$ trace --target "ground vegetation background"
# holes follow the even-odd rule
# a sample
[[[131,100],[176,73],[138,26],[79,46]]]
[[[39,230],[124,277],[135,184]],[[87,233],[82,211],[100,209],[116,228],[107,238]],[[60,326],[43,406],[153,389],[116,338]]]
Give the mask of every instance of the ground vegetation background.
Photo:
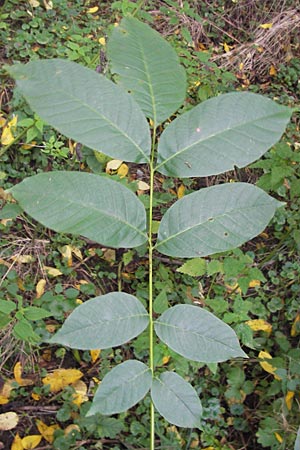
[[[122,289],[143,299],[147,298],[147,265],[143,252],[105,248],[88,240],[55,233],[36,223],[22,212],[5,191],[29,175],[52,170],[77,170],[107,174],[132,188],[147,206],[147,168],[112,160],[61,136],[32,112],[6,73],[2,69],[0,99],[0,403],[0,448],[7,450],[40,449],[78,450],[93,449],[146,449],[149,444],[149,398],[129,412],[113,416],[84,417],[96,388],[111,367],[133,355],[146,358],[145,333],[133,342],[114,350],[80,351],[45,344],[45,340],[55,332],[74,308],[92,296]],[[159,221],[163,212],[174,200],[202,187],[230,181],[242,181],[254,183],[287,205],[278,211],[269,227],[258,237],[240,249],[205,259],[183,260],[157,256],[155,260],[155,313],[161,313],[169,306],[181,302],[200,304],[234,328],[249,359],[206,365],[187,361],[160,344],[155,352],[156,363],[178,373],[190,381],[200,395],[204,409],[201,432],[171,426],[161,418],[157,419],[157,449],[248,450],[260,449],[293,450],[300,423],[300,300],[300,161],[299,114],[295,113],[285,135],[260,161],[246,168],[199,180],[187,179],[169,180],[158,174],[155,183],[155,220]],[[134,1],[1,0],[0,5],[0,65],[57,57],[71,60],[110,76],[106,55],[107,36],[125,14],[129,13],[150,24],[172,44],[188,74],[188,92],[181,112],[200,102],[219,94],[236,90],[260,93],[286,105],[299,107],[300,87],[300,10],[293,1],[217,0],[194,1],[172,0]]]

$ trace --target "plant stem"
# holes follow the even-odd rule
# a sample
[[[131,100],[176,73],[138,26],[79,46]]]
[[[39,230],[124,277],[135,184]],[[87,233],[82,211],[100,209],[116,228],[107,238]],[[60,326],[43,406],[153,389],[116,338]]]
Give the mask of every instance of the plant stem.
[[[156,135],[156,128],[154,123],[153,131],[152,144],[150,162],[150,196],[149,219],[149,240],[148,244],[149,250],[149,316],[149,364],[153,378],[154,372],[154,334],[153,311],[153,251],[152,234],[153,204],[154,182],[154,158]],[[154,406],[151,400],[150,407],[150,450],[155,450],[155,427]]]

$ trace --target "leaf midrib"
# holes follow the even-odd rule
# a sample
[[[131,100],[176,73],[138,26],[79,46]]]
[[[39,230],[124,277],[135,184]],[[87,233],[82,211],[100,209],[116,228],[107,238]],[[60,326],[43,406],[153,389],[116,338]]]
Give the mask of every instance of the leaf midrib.
[[[256,205],[246,208],[233,209],[225,213],[216,215],[211,217],[205,221],[186,228],[172,235],[161,241],[158,241],[154,247],[156,249],[160,246],[166,244],[168,241],[178,237],[179,236],[192,230],[195,228],[201,227],[205,227],[210,221],[209,219],[213,218],[215,222],[227,216],[231,217],[236,211],[241,212],[259,208],[263,206],[264,206],[264,204],[259,204],[261,205]],[[265,205],[270,206],[269,205],[269,203]]]
[[[101,215],[102,215],[121,223],[130,228],[142,236],[147,239],[147,233],[144,232],[125,220],[123,220],[118,216],[112,213],[109,213],[102,210],[94,206],[90,205],[88,207],[87,203],[79,200],[74,201],[73,199],[70,199],[63,196],[56,196],[54,203],[56,203],[60,204],[60,201],[63,203],[63,207],[61,208],[65,209],[66,205],[66,201],[67,202],[73,206],[77,206],[84,210],[85,209],[88,211],[94,211]],[[47,195],[47,193],[43,198],[38,201],[40,202],[46,197],[50,198],[53,202],[53,198],[51,194]],[[22,201],[20,201],[21,207],[22,205]],[[57,202],[57,199],[61,200]],[[18,201],[17,197],[16,198]],[[40,207],[39,210],[40,212]]]
[[[140,146],[126,133],[121,129],[114,123],[104,115],[97,110],[93,108],[89,105],[77,97],[75,97],[69,92],[62,89],[62,88],[58,89],[54,92],[59,94],[63,93],[64,96],[69,98],[76,103],[80,105],[79,107],[84,107],[89,110],[94,114],[107,123],[115,129],[130,142],[132,143],[134,147],[138,150],[138,152],[142,154],[148,163],[149,162],[149,158]],[[40,95],[36,95],[33,97],[29,95],[25,94],[23,95],[28,99],[32,98],[37,99],[42,99],[46,96],[44,94]],[[54,86],[47,81],[44,86]],[[21,84],[23,80],[18,80],[17,83]],[[31,80],[28,77],[27,80]],[[130,99],[133,100],[135,99]]]
[[[202,334],[201,336],[200,332],[199,332],[185,328],[180,328],[179,326],[175,325],[165,322],[160,321],[156,321],[155,323],[166,327],[175,329],[176,331],[178,330],[181,332],[191,334],[213,343],[217,343],[228,348],[234,350],[232,351],[236,351],[237,350],[233,347],[224,344],[224,340],[220,340],[208,337],[206,337]]]
[[[250,125],[263,119],[270,119],[279,115],[283,115],[285,111],[280,111],[270,115],[266,115],[256,118],[251,121],[247,121],[239,124],[235,126],[229,128],[223,129],[207,137],[201,138],[189,145],[179,150],[161,162],[155,167],[155,171],[159,170],[163,166],[171,160],[196,146],[203,142],[208,141],[216,137],[226,133],[229,131],[236,130],[247,125]],[[160,155],[159,148],[158,147],[158,154]],[[252,138],[255,140],[255,137]],[[180,119],[180,115],[178,119]]]

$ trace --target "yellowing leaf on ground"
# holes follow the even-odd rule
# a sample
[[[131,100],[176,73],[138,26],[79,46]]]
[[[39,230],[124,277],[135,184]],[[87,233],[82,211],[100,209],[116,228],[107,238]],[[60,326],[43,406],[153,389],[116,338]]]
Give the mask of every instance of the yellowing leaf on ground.
[[[279,443],[282,443],[283,442],[283,438],[282,437],[279,433],[276,432],[274,433],[275,437]]]
[[[230,52],[230,51],[232,47],[233,46],[229,46],[227,43],[223,43],[223,47],[226,53]]]
[[[35,258],[31,255],[15,255],[10,258],[17,263],[22,264],[27,264],[35,261]]]
[[[11,450],[24,450],[24,448],[22,444],[22,440],[18,433],[17,433],[15,437],[14,436],[14,440],[11,447]]]
[[[296,393],[292,391],[288,391],[285,397],[285,402],[288,409],[289,410],[291,410],[294,396],[295,394]]]
[[[60,249],[60,253],[61,253],[63,258],[67,261],[67,266],[70,267],[72,266],[72,249],[71,245],[66,245],[61,248]]]
[[[45,279],[40,279],[37,284],[36,287],[36,298],[38,299],[43,295],[45,291],[46,281]]]
[[[296,317],[291,328],[291,333],[290,333],[292,337],[296,337],[300,332],[300,314],[299,312],[296,316]]]
[[[59,269],[47,266],[43,266],[43,268],[46,272],[49,275],[53,277],[56,277],[62,275],[62,273]]]
[[[98,42],[101,44],[99,45],[105,46],[106,44],[106,39],[103,37],[102,37],[98,39]]]
[[[164,356],[162,360],[162,364],[165,365],[169,362],[170,358],[170,356]]]
[[[268,29],[272,28],[273,24],[274,23],[263,23],[265,24],[261,24],[260,27],[260,28],[264,29]]]
[[[113,249],[104,249],[102,258],[107,261],[112,263],[116,261],[116,251]]]
[[[274,65],[271,65],[269,69],[269,72],[270,76],[276,76],[277,72],[277,71]]]
[[[88,401],[87,390],[87,386],[82,380],[78,380],[77,382],[72,384],[72,386],[75,390],[75,392],[73,395],[73,403],[79,407],[82,403]]]
[[[83,373],[76,369],[58,369],[44,378],[43,377],[42,381],[44,385],[50,385],[50,392],[58,392],[65,387],[74,383],[80,379],[83,375]]]
[[[272,329],[272,325],[270,324],[266,321],[262,319],[254,319],[256,320],[251,320],[246,322],[246,323],[252,330],[257,331],[264,331],[268,333],[271,333]]]
[[[177,191],[177,195],[178,199],[182,198],[184,196],[185,192],[185,187],[182,183],[178,188]]]
[[[13,133],[15,126],[16,128],[17,120],[17,116],[13,116],[13,118],[4,126],[1,137],[1,144],[4,146],[10,145],[14,140],[14,137]]]
[[[9,401],[10,394],[13,388],[12,385],[13,381],[6,381],[0,390],[0,405],[3,405],[8,403]]]
[[[14,412],[5,412],[7,413],[0,414],[0,430],[3,431],[7,431],[12,429],[16,427],[18,423],[19,419],[18,415]]]
[[[78,247],[74,246],[71,246],[72,252],[79,260],[82,260],[83,258],[82,252],[81,251]]]
[[[0,126],[1,128],[4,127],[5,123],[6,125],[6,121],[5,116],[4,118],[2,114],[0,114]]]
[[[255,280],[251,280],[249,283],[249,288],[252,288],[259,287],[261,284],[260,280],[253,279]]]
[[[21,386],[26,386],[34,384],[32,383],[34,382],[30,379],[22,378],[22,374],[23,370],[22,366],[20,362],[17,362],[14,367],[14,377],[16,382]]]
[[[123,162],[123,161],[115,159],[114,159],[110,161],[109,161],[106,166],[106,173],[110,174],[118,170],[118,169],[121,165]]]
[[[128,166],[124,163],[122,163],[118,169],[117,172],[120,178],[125,178],[127,175],[129,171],[129,170]]]
[[[93,349],[95,350],[90,350],[90,354],[92,362],[95,363],[99,357],[99,356],[101,352],[101,350],[99,349]]]
[[[37,429],[45,440],[49,443],[52,444],[54,440],[54,433],[57,429],[61,429],[60,428],[58,424],[51,425],[49,426],[40,420],[36,420]]]
[[[52,10],[53,8],[53,2],[50,0],[49,1],[43,0],[43,4],[44,4],[46,10],[49,11],[47,10]]]
[[[41,441],[42,437],[41,435],[31,435],[24,437],[22,440],[22,445],[24,450],[28,450],[33,449],[37,447]]]
[[[70,424],[72,425],[67,426],[65,430],[64,431],[65,435],[67,435],[75,431],[81,432],[80,431],[80,430],[79,426],[75,424]]]
[[[35,8],[40,6],[40,4],[38,0],[28,0],[29,3],[31,7]]]
[[[141,180],[139,180],[138,183],[138,190],[141,191],[146,191],[150,189],[149,183],[148,185],[146,182],[145,182]]]
[[[39,394],[33,392],[32,394],[31,392],[31,397],[33,400],[38,401],[42,398],[41,397]]]
[[[98,6],[96,6],[89,8],[87,11],[88,13],[93,14],[97,12],[99,8]]]
[[[275,379],[280,380],[281,380],[281,376],[280,378],[275,372],[277,369],[277,368],[273,366],[273,365],[266,361],[260,361],[259,363],[264,370],[269,373],[273,375],[274,375]],[[272,356],[268,352],[264,351],[260,351],[259,355],[258,356],[260,359],[265,360],[265,359],[272,360]]]

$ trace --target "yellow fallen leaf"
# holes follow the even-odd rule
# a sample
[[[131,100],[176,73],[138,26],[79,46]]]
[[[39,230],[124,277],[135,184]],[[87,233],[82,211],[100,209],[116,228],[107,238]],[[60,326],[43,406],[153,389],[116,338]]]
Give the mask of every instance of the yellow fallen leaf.
[[[249,288],[252,288],[260,286],[261,284],[260,280],[251,280],[249,283]]]
[[[93,349],[95,350],[90,350],[90,354],[92,362],[95,363],[99,357],[99,356],[101,352],[101,350],[99,349]]]
[[[1,128],[5,126],[6,122],[6,121],[5,117],[2,116],[4,115],[0,114],[0,126]]]
[[[36,420],[37,429],[45,440],[49,443],[52,444],[54,440],[54,433],[57,429],[61,429],[60,428],[58,424],[51,425],[49,426],[40,420]]]
[[[296,317],[292,325],[290,334],[291,334],[292,337],[296,337],[300,332],[300,313],[297,313]]]
[[[83,381],[79,380],[77,382],[72,384],[72,386],[75,390],[75,392],[73,395],[73,403],[79,407],[82,403],[88,401],[87,390],[87,386]]]
[[[116,260],[116,251],[113,249],[104,249],[102,258],[107,261],[110,262],[115,262]]]
[[[106,44],[106,39],[103,37],[102,37],[98,39],[98,41],[100,44],[101,45],[105,46]]]
[[[291,410],[294,396],[295,394],[296,393],[292,391],[288,391],[285,397],[285,402],[287,406],[288,410]]]
[[[223,43],[223,47],[226,53],[230,52],[230,51],[232,47],[233,46],[229,46],[227,43]]]
[[[138,183],[138,190],[142,191],[146,191],[150,189],[149,183],[148,185],[146,182],[145,182],[141,180],[139,180]]]
[[[54,9],[53,8],[53,2],[50,0],[48,2],[45,0],[43,0],[43,2],[44,6],[47,11],[50,10]]]
[[[75,424],[70,424],[72,425],[67,426],[65,430],[64,431],[65,435],[69,434],[75,431],[81,432],[80,431],[80,430],[79,426]]]
[[[31,435],[24,437],[22,440],[22,445],[24,450],[28,450],[33,449],[38,446],[41,441],[42,437],[41,435]]]
[[[184,196],[185,192],[185,187],[182,183],[178,188],[177,191],[177,195],[178,199],[182,198]]]
[[[283,442],[283,438],[282,437],[279,433],[276,432],[274,433],[275,437],[279,443],[282,443]]]
[[[14,412],[5,412],[7,413],[0,414],[0,430],[3,431],[7,431],[12,429],[16,427],[18,423],[19,419],[18,415]]]
[[[124,163],[122,163],[118,169],[117,172],[120,177],[121,178],[125,178],[127,175],[129,171],[129,170],[128,166]]]
[[[40,6],[40,4],[38,0],[28,0],[31,7],[35,8]]]
[[[33,392],[32,394],[31,392],[31,397],[33,400],[38,401],[42,398],[41,397],[39,394]]]
[[[46,272],[49,275],[55,277],[62,275],[62,273],[59,269],[47,266],[43,266],[43,268]]]
[[[46,281],[45,279],[40,279],[37,284],[36,287],[36,298],[38,299],[43,295],[45,291]]]
[[[21,386],[26,386],[31,385],[33,384],[33,380],[24,378],[22,378],[22,374],[23,370],[22,365],[20,362],[17,362],[14,367],[14,377],[16,382]]]
[[[123,162],[123,161],[115,159],[109,161],[106,166],[106,173],[111,174],[113,172],[117,171],[119,167],[120,167]]]
[[[19,278],[18,277],[17,284],[19,289],[23,291],[25,291],[25,289],[24,285],[23,280],[22,280]]]
[[[73,264],[72,257],[72,246],[70,245],[66,245],[61,248],[60,247],[60,252],[65,260],[67,261],[67,265],[68,267],[72,267],[72,262]]]
[[[17,263],[22,264],[27,264],[35,261],[35,258],[31,255],[15,255],[10,258]]]
[[[241,293],[241,290],[238,284],[239,283],[236,283],[232,285],[230,284],[225,284],[226,289],[228,293],[233,293],[231,292],[237,293]]]
[[[251,320],[246,322],[246,323],[252,330],[257,331],[264,331],[268,333],[271,333],[272,329],[272,325],[270,324],[266,321],[262,319],[254,319],[256,320]]]
[[[12,385],[14,381],[6,381],[0,390],[0,405],[3,405],[8,403],[9,401],[10,394],[13,389],[13,387]]]
[[[71,246],[72,252],[79,260],[82,260],[83,258],[82,252],[81,251],[78,247],[74,246]]]
[[[49,333],[54,333],[56,330],[56,326],[53,324],[48,324],[47,323],[46,328]]]
[[[162,364],[164,365],[168,363],[170,359],[170,356],[164,356],[162,360]]]
[[[264,370],[269,373],[273,375],[275,375],[274,376],[276,380],[281,380],[281,377],[280,377],[274,372],[278,369],[275,367],[271,365],[273,364],[271,364],[266,361],[260,361],[259,363]],[[272,356],[268,352],[264,351],[260,351],[258,357],[263,360],[267,359],[272,360]]]
[[[24,450],[24,448],[22,444],[22,440],[18,433],[17,433],[15,437],[14,436],[14,440],[11,447],[11,450]]]
[[[13,118],[4,126],[1,137],[1,144],[5,146],[8,145],[9,145],[14,141],[14,137],[13,133],[15,128],[17,124],[17,116],[13,116]]]
[[[87,11],[88,13],[93,14],[97,12],[99,8],[98,6],[96,6],[89,8]]]
[[[42,381],[44,385],[50,385],[50,391],[55,393],[60,391],[65,387],[74,383],[80,379],[83,375],[83,373],[76,369],[58,369],[44,378],[43,377]]]
[[[199,440],[197,439],[193,439],[190,444],[190,448],[193,449],[198,449],[199,447]]]
[[[274,65],[271,65],[269,69],[269,72],[270,76],[276,76],[277,72],[277,71]]]
[[[265,24],[260,24],[260,28],[264,29],[268,29],[272,28],[273,24],[274,23],[263,23]]]

